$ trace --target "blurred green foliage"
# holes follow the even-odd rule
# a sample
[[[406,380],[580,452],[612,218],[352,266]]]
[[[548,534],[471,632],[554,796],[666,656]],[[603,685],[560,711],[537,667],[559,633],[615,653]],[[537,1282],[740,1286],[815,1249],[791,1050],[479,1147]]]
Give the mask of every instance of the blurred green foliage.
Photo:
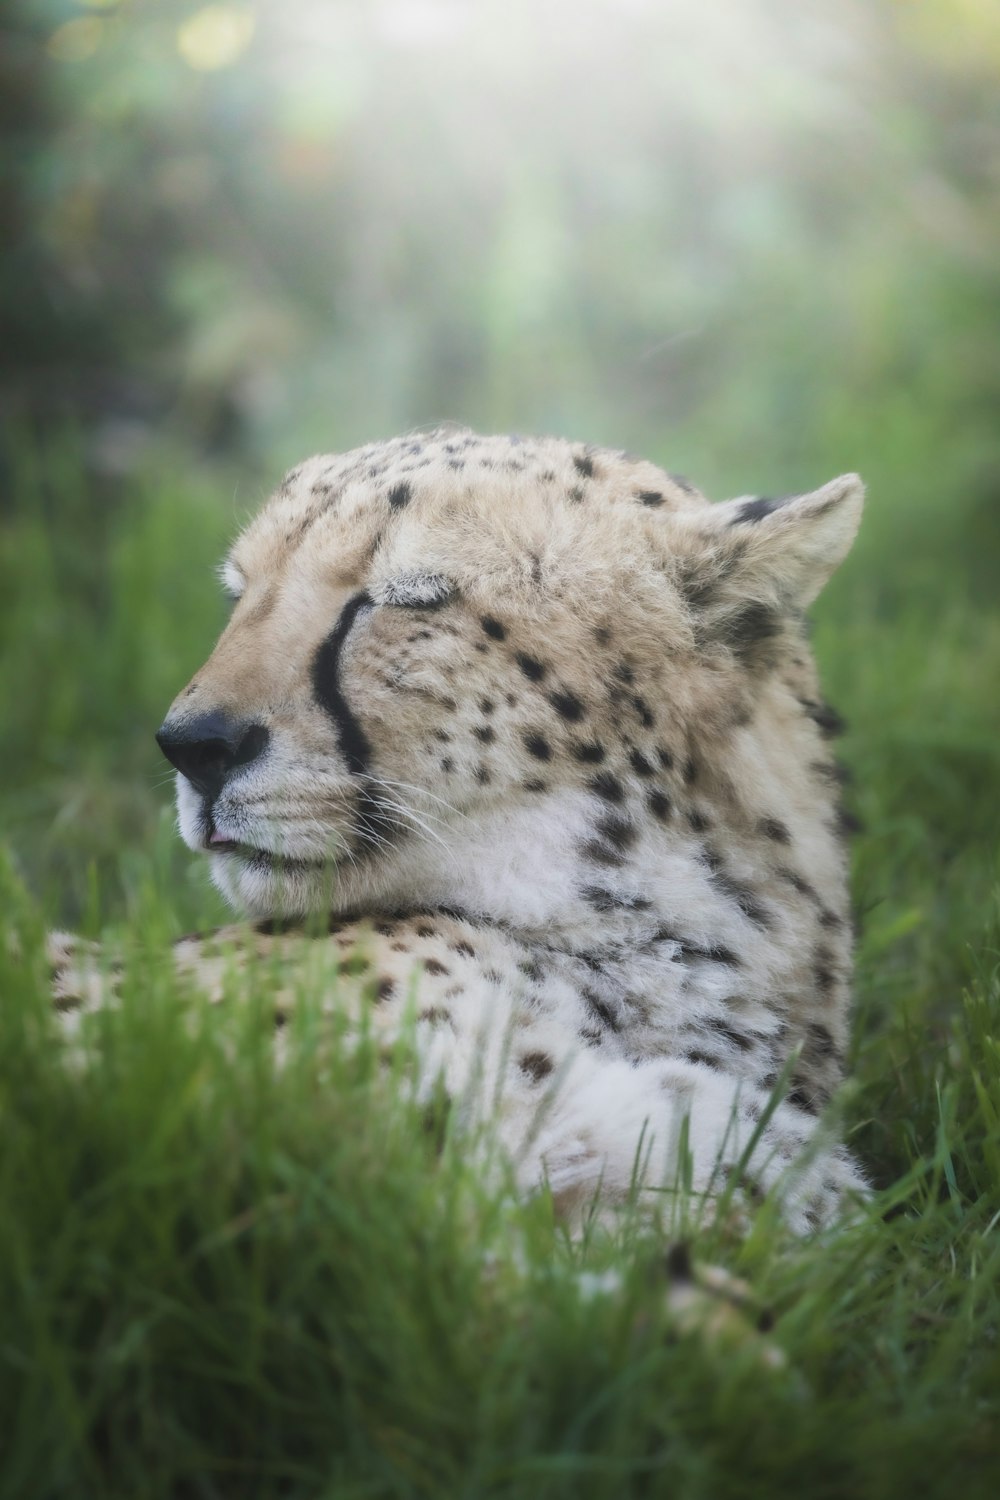
[[[839,467],[868,467],[902,413],[941,431],[941,492],[996,478],[997,450],[989,429],[1000,388],[1000,355],[993,330],[1000,301],[1000,31],[995,0],[625,0],[481,0],[279,0],[201,5],[180,0],[12,0],[1,58],[8,170],[0,286],[12,325],[2,356],[5,415],[77,416],[87,428],[98,466],[135,468],[152,432],[273,463],[448,417],[485,429],[550,430],[664,454],[711,485],[804,484],[835,450]]]

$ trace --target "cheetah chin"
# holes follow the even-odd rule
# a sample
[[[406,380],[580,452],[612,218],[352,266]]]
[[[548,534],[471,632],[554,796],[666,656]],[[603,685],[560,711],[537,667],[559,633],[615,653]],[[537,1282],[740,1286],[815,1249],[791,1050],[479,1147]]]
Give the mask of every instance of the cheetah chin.
[[[851,948],[839,779],[827,742],[838,721],[821,700],[803,614],[850,547],[860,520],[864,487],[854,474],[782,501],[745,497],[712,505],[686,480],[617,450],[442,429],[302,462],[239,537],[220,571],[234,611],[208,661],[174,702],[156,738],[176,770],[180,830],[188,846],[208,855],[216,885],[256,926],[222,930],[248,966],[270,951],[291,966],[319,912],[330,922],[324,945],[368,967],[367,1022],[389,1038],[405,1025],[411,976],[419,969],[417,1035],[424,1070],[474,1117],[489,1114],[525,1188],[547,1184],[561,1210],[622,1201],[639,1181],[658,1190],[684,1177],[709,1198],[727,1183],[749,1203],[773,1193],[796,1231],[821,1227],[864,1182],[821,1114],[841,1079],[848,1032]],[[216,984],[212,938],[181,942],[176,960],[207,992]]]

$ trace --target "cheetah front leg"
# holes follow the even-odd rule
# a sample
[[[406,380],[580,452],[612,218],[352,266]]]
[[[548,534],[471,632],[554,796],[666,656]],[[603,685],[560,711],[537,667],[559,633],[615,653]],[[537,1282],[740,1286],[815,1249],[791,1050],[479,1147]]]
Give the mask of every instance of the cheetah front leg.
[[[589,1210],[598,1194],[603,1205],[626,1202],[638,1185],[644,1195],[689,1189],[710,1204],[722,1197],[750,1205],[773,1193],[780,1200],[783,1217],[795,1233],[811,1233],[832,1220],[852,1196],[864,1196],[867,1187],[845,1148],[821,1139],[815,1121],[787,1103],[774,1106],[768,1096],[752,1086],[699,1064],[665,1058],[633,1063],[623,1060],[597,1061],[587,1054],[577,1056],[534,1130],[520,1146],[511,1141],[524,1186],[546,1182],[560,1209],[571,1216]]]

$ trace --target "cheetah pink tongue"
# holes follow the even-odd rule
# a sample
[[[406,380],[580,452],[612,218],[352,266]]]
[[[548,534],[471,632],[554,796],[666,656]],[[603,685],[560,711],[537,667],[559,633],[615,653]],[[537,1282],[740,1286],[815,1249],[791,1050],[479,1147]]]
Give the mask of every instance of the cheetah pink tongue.
[[[219,847],[231,849],[236,847],[236,842],[223,833],[212,822],[207,842],[208,847]]]

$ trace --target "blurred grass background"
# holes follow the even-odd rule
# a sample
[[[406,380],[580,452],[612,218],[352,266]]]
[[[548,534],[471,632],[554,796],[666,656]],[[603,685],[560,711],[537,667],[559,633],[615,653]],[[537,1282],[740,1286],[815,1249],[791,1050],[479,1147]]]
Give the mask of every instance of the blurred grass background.
[[[384,1144],[384,1101],[350,1078],[331,1117],[301,1078],[266,1095],[274,1130],[250,1122],[240,1085],[213,1102],[216,1140],[191,1101],[219,1058],[160,1028],[130,1087],[118,1039],[95,1083],[70,1085],[15,1023],[45,991],[12,971],[3,1098],[13,1122],[0,1172],[7,1269],[0,1375],[20,1436],[0,1476],[10,1495],[141,1493],[227,1494],[320,1494],[334,1432],[342,1466],[330,1495],[855,1494],[995,1493],[1000,1474],[1000,1056],[996,903],[1000,805],[1000,9],[994,0],[505,0],[282,0],[208,5],[130,0],[8,0],[0,27],[0,639],[0,814],[26,952],[42,921],[115,936],[139,929],[166,936],[223,918],[216,896],[173,834],[170,787],[151,732],[212,641],[225,611],[210,571],[230,534],[297,458],[448,418],[488,430],[548,431],[646,453],[716,495],[790,492],[858,468],[871,492],[860,543],[814,612],[824,685],[851,725],[843,755],[854,775],[854,894],[861,932],[848,1130],[884,1197],[867,1228],[795,1251],[771,1228],[746,1245],[708,1243],[777,1299],[780,1340],[809,1385],[763,1391],[750,1366],[727,1371],[628,1322],[648,1294],[648,1260],[619,1252],[631,1288],[625,1303],[594,1312],[549,1265],[576,1264],[537,1208],[524,1209],[520,1251],[484,1292],[475,1257],[497,1228],[456,1161],[427,1178],[422,1148]],[[405,1321],[428,1289],[454,1304],[496,1369],[470,1372],[467,1346]],[[283,1230],[221,1231],[270,1195],[295,1211]],[[205,1282],[178,1271],[194,1225],[223,1258]],[[450,1190],[462,1200],[462,1233],[427,1228]],[[328,1256],[296,1257],[317,1223],[339,1225]],[[393,1266],[397,1292],[364,1281],[367,1265]],[[350,1137],[327,1159],[316,1132],[341,1133]],[[593,1318],[610,1339],[603,1352],[584,1338]],[[229,1440],[247,1457],[231,1471],[220,1456]]]

